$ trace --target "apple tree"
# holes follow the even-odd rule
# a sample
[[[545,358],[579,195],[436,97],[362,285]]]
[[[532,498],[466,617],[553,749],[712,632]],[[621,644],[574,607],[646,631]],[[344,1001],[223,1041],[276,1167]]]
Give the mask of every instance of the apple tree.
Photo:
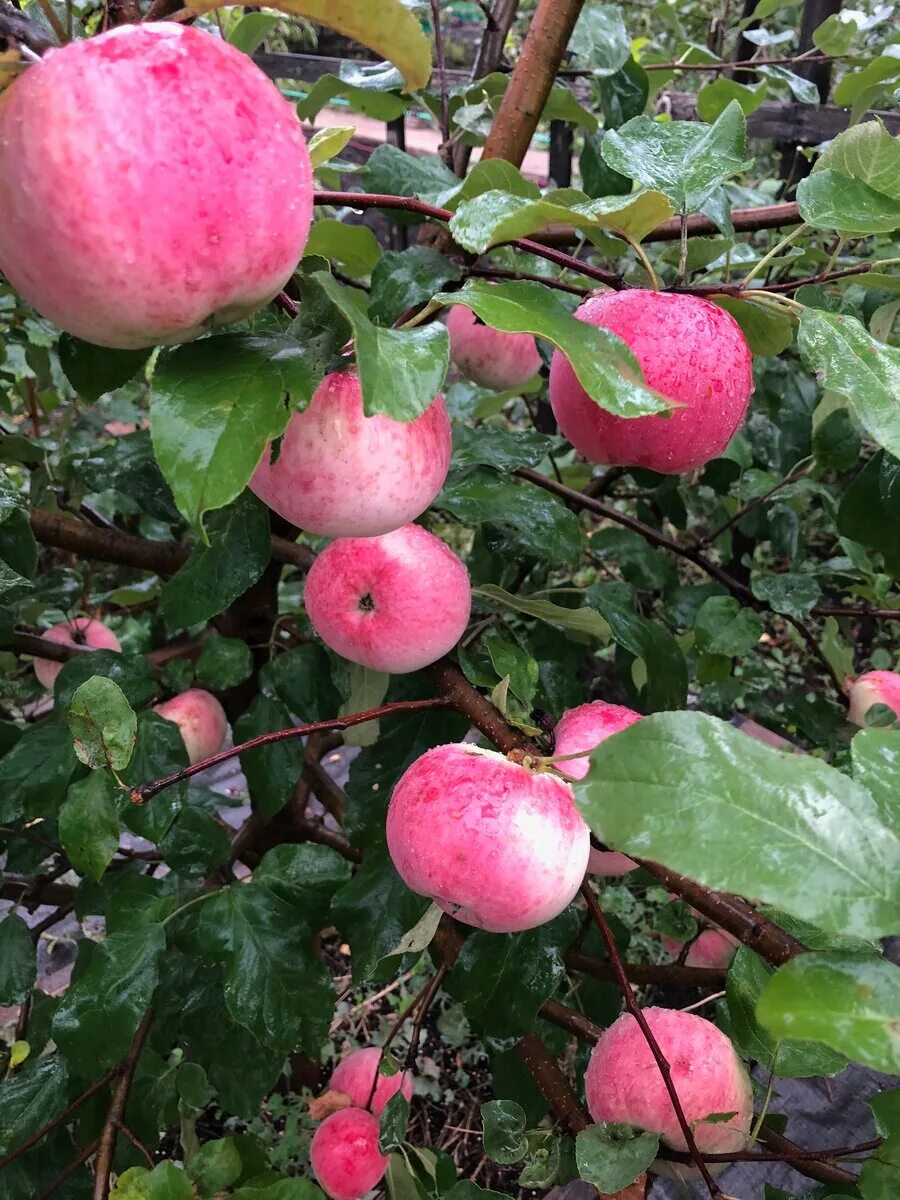
[[[670,1196],[672,1183],[708,1196],[882,1200],[900,1194],[900,983],[884,941],[900,931],[900,350],[898,42],[888,8],[748,1],[742,15],[706,2],[616,6],[586,0],[457,4],[429,0],[285,0],[263,11],[176,0],[0,2],[0,646],[5,676],[0,743],[0,1195],[6,1200],[356,1200],[377,1187],[394,1200],[472,1200],[584,1181],[617,1200]],[[845,1136],[812,1146],[802,1128],[806,1081],[848,1079],[866,1079],[867,1125],[834,1101],[829,1119]],[[457,36],[463,22],[479,32],[463,73]],[[317,38],[352,57],[289,53]],[[405,118],[428,145],[401,144]],[[799,1104],[775,1114],[781,1089]]]

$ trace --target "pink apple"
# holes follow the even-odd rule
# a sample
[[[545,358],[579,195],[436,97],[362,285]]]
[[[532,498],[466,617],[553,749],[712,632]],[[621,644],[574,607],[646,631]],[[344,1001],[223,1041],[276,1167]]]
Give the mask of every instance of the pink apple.
[[[862,728],[866,728],[866,712],[875,705],[884,705],[892,710],[900,721],[900,674],[887,670],[877,670],[863,674],[851,684],[849,691],[850,704],[848,720]]]
[[[486,325],[469,309],[462,305],[452,305],[446,319],[446,323],[450,338],[451,358],[462,375],[479,386],[496,391],[504,391],[522,386],[538,372],[542,362],[534,337],[527,333],[506,333]]]
[[[388,1164],[388,1157],[381,1154],[378,1145],[380,1126],[378,1118],[368,1111],[358,1108],[345,1108],[327,1117],[315,1132],[310,1147],[311,1164],[318,1183],[333,1200],[357,1200],[377,1185],[384,1175]]]
[[[578,706],[563,713],[554,730],[554,757],[576,754],[583,751],[585,757],[559,762],[555,765],[559,771],[574,779],[582,779],[587,775],[590,764],[589,754],[607,738],[640,720],[642,715],[628,707],[599,700]]]
[[[612,877],[626,875],[638,868],[638,864],[626,855],[620,852],[599,850],[592,847],[590,853],[587,871],[593,875]]]
[[[594,463],[642,467],[671,475],[699,468],[722,452],[745,417],[753,385],[750,352],[739,326],[730,314],[698,296],[632,289],[589,298],[574,314],[583,321],[609,330],[629,344],[651,389],[682,405],[669,414],[625,419],[600,408],[585,392],[567,359],[557,350],[550,369],[550,401],[561,430],[578,451]]]
[[[78,617],[52,627],[41,635],[48,642],[64,645],[81,645],[96,649],[104,649],[121,652],[121,645],[117,637],[103,622],[85,617]],[[45,659],[34,658],[35,675],[42,686],[51,690],[64,664]]]
[[[572,901],[583,879],[589,852],[589,831],[576,808],[570,786],[553,772],[535,771],[500,754],[467,743],[438,746],[426,752],[409,767],[394,788],[387,815],[387,844],[394,866],[410,890],[433,899],[445,911],[463,922],[493,932],[514,932],[539,926],[557,916]]]
[[[249,57],[212,34],[175,22],[123,26],[49,52],[15,81],[0,103],[0,269],[24,298],[58,326],[90,342],[119,349],[189,341],[214,326],[242,320],[271,300],[287,281],[302,254],[311,221],[312,177],[304,136],[293,109]]]
[[[413,1081],[409,1072],[403,1071],[389,1076],[377,1074],[382,1053],[378,1047],[366,1047],[353,1052],[340,1061],[333,1073],[329,1085],[330,1090],[342,1093],[349,1097],[354,1105],[361,1108],[368,1106],[373,1083],[377,1077],[371,1109],[376,1116],[380,1114],[389,1100],[400,1090],[408,1101],[413,1097]]]
[[[642,1012],[671,1070],[671,1079],[700,1152],[726,1153],[743,1149],[748,1139],[753,1109],[750,1079],[729,1038],[707,1019],[676,1010],[650,1006]],[[585,1078],[585,1096],[593,1121],[622,1123],[659,1134],[667,1146],[684,1152],[687,1146],[658,1066],[635,1017],[624,1013],[603,1033],[592,1052]],[[704,1123],[705,1116],[734,1113],[727,1122]]]
[[[708,929],[702,932],[692,941],[683,964],[692,967],[727,969],[730,965],[740,944],[738,940],[724,930]],[[667,936],[662,936],[660,940],[673,959],[678,959],[685,944]]]
[[[344,658],[378,671],[400,674],[416,671],[445,655],[458,641],[467,626],[471,603],[471,589],[467,569],[445,543],[417,525],[407,525],[380,537],[339,539],[329,545],[316,559],[306,579],[305,604],[312,626],[325,643]]]
[[[436,497],[446,479],[451,453],[451,430],[443,400],[439,395],[418,419],[405,424],[380,414],[364,416],[358,373],[348,370],[325,376],[306,411],[291,416],[276,462],[270,462],[271,447],[267,448],[249,486],[270,507],[295,526],[320,535],[365,537],[387,533],[418,517]]]
[[[178,725],[188,753],[190,763],[194,764],[212,756],[221,748],[227,729],[227,717],[219,701],[207,691],[200,689],[189,689],[167,701],[154,706],[153,710],[160,716]]]

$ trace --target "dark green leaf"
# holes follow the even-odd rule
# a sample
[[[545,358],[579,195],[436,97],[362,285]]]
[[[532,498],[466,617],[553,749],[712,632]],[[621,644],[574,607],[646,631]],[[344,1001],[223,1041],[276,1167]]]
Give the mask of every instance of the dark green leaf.
[[[576,1161],[580,1177],[595,1186],[603,1193],[619,1192],[637,1179],[656,1157],[659,1146],[659,1135],[648,1132],[640,1132],[627,1125],[608,1123],[593,1124],[576,1135]]]
[[[290,800],[301,772],[303,751],[300,738],[293,738],[249,750],[241,755],[241,767],[247,779],[251,797],[255,806],[265,820],[270,818]],[[239,744],[261,734],[289,727],[292,723],[288,711],[283,704],[260,693],[254,699],[249,709],[235,723],[234,732],[235,742]]]
[[[413,893],[405,886],[385,853],[368,852],[362,869],[335,894],[332,906],[333,920],[351,946],[354,966],[354,976],[359,982],[371,978],[382,959],[389,955],[407,931],[413,927],[429,906],[428,900]],[[396,962],[388,959],[389,979],[396,973]]]
[[[409,1102],[402,1092],[398,1092],[389,1099],[380,1116],[380,1131],[378,1143],[379,1150],[383,1154],[388,1154],[399,1147],[406,1137],[410,1108]]]
[[[797,572],[789,572],[777,574],[752,574],[751,579],[751,587],[754,596],[778,613],[797,618],[806,617],[821,598],[821,588],[813,576]]]
[[[179,728],[175,723],[164,719],[153,711],[138,714],[135,749],[131,761],[122,778],[131,788],[171,774],[188,765],[187,751]],[[126,797],[122,797],[121,819],[132,832],[158,844],[185,802],[187,794],[187,782],[181,782],[169,786],[145,805],[136,806]]]
[[[78,687],[72,698],[67,715],[68,725],[74,741],[75,753],[81,762],[93,769],[106,766],[115,771],[124,770],[132,756],[136,733],[136,716],[120,687],[114,682],[101,676],[93,676]]]
[[[844,471],[855,465],[858,459],[862,440],[846,408],[839,408],[831,412],[813,431],[813,452],[818,466],[825,470]]]
[[[643,706],[652,711],[683,706],[686,698],[688,682],[687,666],[682,651],[672,634],[660,623],[647,620],[634,611],[630,606],[621,604],[609,590],[601,586],[590,589],[589,598],[608,623],[614,640],[631,656],[641,659],[645,665],[647,681],[642,693]]]
[[[554,439],[530,430],[514,431],[486,425],[478,429],[455,423],[453,430],[453,446],[452,467],[458,470],[465,470],[480,465],[489,466],[500,472],[510,472],[519,467],[536,467],[548,454],[554,445]]]
[[[460,180],[445,166],[437,155],[414,156],[384,142],[376,148],[367,161],[368,173],[362,178],[366,192],[407,196],[417,196],[430,202],[449,189],[455,191],[460,185]]]
[[[55,711],[62,715],[66,714],[79,687],[93,676],[101,676],[117,685],[123,693],[129,705],[135,710],[145,707],[156,695],[157,689],[151,665],[144,655],[108,650],[97,650],[90,653],[79,654],[64,664],[54,684]]]
[[[194,1062],[184,1061],[178,1065],[176,1076],[176,1084],[179,1097],[187,1107],[199,1110],[203,1109],[210,1101],[214,1093],[209,1084],[206,1073],[200,1065]]]
[[[13,823],[24,817],[52,816],[65,794],[71,774],[77,765],[70,734],[65,726],[46,721],[28,728],[0,761],[0,819],[5,823]]]
[[[347,883],[350,877],[350,864],[340,855],[329,847],[311,844],[276,846],[265,855],[254,872],[254,879],[265,886],[279,898],[295,907],[311,930],[318,930],[324,927],[332,898],[335,892]]]
[[[510,1164],[521,1161],[527,1152],[528,1144],[525,1134],[526,1124],[526,1115],[521,1106],[513,1101],[505,1100],[494,1100],[481,1105],[481,1116],[483,1127],[484,1152],[495,1162],[502,1164]]]
[[[188,560],[164,586],[160,597],[159,610],[170,630],[176,631],[207,620],[223,611],[259,579],[270,559],[269,511],[253,494],[245,492],[228,507],[211,514],[207,521],[208,545],[200,543],[194,548]]]
[[[760,1022],[776,1037],[799,1037],[820,1041],[851,1058],[879,1071],[895,1074],[900,1070],[900,970],[884,958],[830,953],[810,953],[793,959],[774,974],[758,1002],[757,1013]]]
[[[755,646],[764,632],[764,623],[752,609],[742,607],[739,601],[729,596],[715,596],[706,600],[697,615],[695,626],[695,642],[699,651],[710,654],[734,656],[745,654]]]
[[[738,298],[723,296],[714,296],[709,298],[733,316],[740,326],[752,353],[761,356],[773,356],[778,355],[793,343],[796,325],[782,314]]]
[[[863,1200],[892,1200],[900,1180],[900,1091],[896,1089],[880,1093],[866,1101],[874,1114],[877,1132],[884,1140],[863,1165],[860,1174],[860,1190]]]
[[[0,1154],[4,1154],[24,1141],[39,1130],[66,1106],[68,1075],[66,1062],[57,1054],[38,1063],[32,1068],[27,1067],[7,1077],[0,1085]]]
[[[0,1005],[11,1006],[22,1001],[34,985],[36,977],[35,947],[28,926],[22,918],[13,912],[7,912],[0,924]]]
[[[592,754],[588,779],[575,786],[580,806],[597,837],[620,851],[662,862],[712,888],[761,898],[826,929],[875,937],[896,927],[900,902],[900,842],[882,822],[872,797],[859,785],[818,759],[774,750],[750,738],[724,722],[700,713],[682,712],[651,715],[601,744]],[[835,851],[834,832],[840,828],[840,854]]]
[[[67,797],[59,812],[59,833],[60,841],[75,870],[90,879],[99,880],[117,850],[119,837],[119,821],[116,803],[116,784],[107,772],[97,771],[69,786]]]
[[[52,1022],[53,1037],[65,1055],[83,1073],[94,1078],[98,1070],[116,1064],[125,1054],[143,1015],[150,1003],[157,984],[159,964],[165,945],[165,936],[161,925],[148,925],[136,930],[110,935],[98,943],[81,942],[78,958],[90,951],[87,967],[81,971],[61,1000]]]
[[[159,842],[159,848],[165,862],[176,873],[190,878],[203,875],[229,858],[230,840],[227,832],[211,814],[195,807],[185,806],[177,815]]]
[[[446,282],[461,279],[461,269],[438,251],[425,246],[413,246],[403,252],[389,251],[383,254],[372,271],[369,315],[372,320],[388,326],[414,305],[429,301]]]
[[[898,466],[895,460],[879,451],[867,464],[842,495],[837,514],[837,528],[840,534],[884,555],[888,568],[895,572],[900,571],[900,508],[895,497],[882,487],[882,482],[891,476]]]
[[[323,647],[315,643],[306,643],[281,653],[263,668],[260,676],[263,693],[268,695],[273,691],[291,713],[306,723],[329,719],[337,715],[341,702],[341,696],[332,680],[331,661]]]
[[[235,687],[246,680],[251,674],[253,666],[252,652],[245,641],[214,634],[205,641],[196,665],[196,672],[198,681],[208,687],[220,691]]]
[[[313,121],[321,109],[338,96],[343,97],[354,111],[377,120],[387,122],[395,120],[406,111],[409,101],[396,93],[403,89],[403,79],[399,71],[389,62],[360,63],[346,60],[341,62],[338,76],[328,73],[317,79],[296,107],[300,120]]]
[[[129,382],[143,367],[150,356],[151,350],[116,350],[87,343],[67,333],[60,335],[58,347],[60,366],[72,386],[84,402],[91,404],[107,393],[111,392]]]

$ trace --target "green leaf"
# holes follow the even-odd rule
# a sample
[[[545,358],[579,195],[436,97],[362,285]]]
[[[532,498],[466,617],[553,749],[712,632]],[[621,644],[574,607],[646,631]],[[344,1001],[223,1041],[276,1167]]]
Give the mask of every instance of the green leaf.
[[[740,1055],[757,1061],[777,1076],[784,1078],[804,1078],[837,1075],[846,1065],[846,1058],[818,1042],[793,1038],[777,1039],[770,1036],[757,1019],[757,1004],[775,971],[747,947],[740,947],[734,959],[726,980],[727,1024],[726,1031],[734,1042]]]
[[[833,92],[833,102],[840,106],[854,105],[854,112],[867,108],[872,100],[894,88],[900,73],[900,48],[895,44],[887,44],[880,55],[869,62],[860,70],[848,72],[838,83]]]
[[[884,958],[811,952],[797,957],[778,970],[768,984],[757,1006],[758,1019],[775,1036],[814,1039],[878,1071],[895,1074],[900,1070],[900,970]]]
[[[197,1188],[201,1196],[211,1196],[232,1185],[241,1175],[242,1165],[240,1154],[233,1138],[226,1137],[205,1143],[186,1163],[186,1172]]]
[[[281,19],[277,14],[258,12],[244,13],[226,35],[226,40],[238,49],[249,55],[253,55],[260,47],[268,36],[278,24]],[[312,145],[313,138],[310,143],[310,150]]]
[[[390,62],[357,62],[345,60],[340,63],[338,76],[327,72],[309,86],[306,97],[297,103],[297,113],[302,121],[313,121],[321,109],[327,105],[337,96],[343,97],[353,111],[387,122],[394,120],[406,112],[410,102],[399,94],[403,84],[402,76]]]
[[[382,1154],[388,1154],[399,1147],[406,1137],[410,1108],[409,1100],[399,1090],[388,1101],[380,1115],[380,1130],[378,1142],[378,1148]]]
[[[859,1177],[862,1200],[890,1200],[895,1195],[900,1177],[900,1111],[897,1106],[900,1093],[896,1088],[873,1096],[867,1102],[873,1113],[877,1131],[884,1141],[863,1164]]]
[[[486,521],[509,524],[514,528],[535,556],[560,565],[577,561],[583,551],[584,539],[578,519],[560,500],[530,486],[517,483],[486,468],[479,468],[465,473],[452,472],[433,506],[448,512],[458,520],[468,524],[479,524]]]
[[[30,818],[52,814],[64,796],[72,773],[77,765],[70,733],[64,725],[43,722],[27,728],[12,748],[0,760],[0,821],[8,824],[16,822],[23,816]]]
[[[861,446],[860,436],[846,408],[833,409],[813,431],[813,452],[817,465],[824,470],[844,471],[855,465],[858,460]]]
[[[419,197],[427,202],[436,203],[436,197],[441,197],[449,191],[455,192],[460,186],[460,179],[435,155],[414,156],[385,143],[376,147],[367,162],[367,173],[363,178],[363,186],[368,193]]]
[[[900,768],[900,731],[873,728],[859,731],[851,741],[851,751],[854,779],[871,793],[879,809],[882,820],[896,833],[900,833],[900,807],[896,785]]]
[[[740,83],[721,74],[712,82],[702,87],[697,94],[697,111],[701,120],[708,123],[715,121],[732,101],[738,105],[745,117],[757,110],[766,98],[767,86],[765,82],[749,85]]]
[[[75,870],[90,879],[99,880],[117,850],[119,837],[119,821],[116,803],[116,787],[112,778],[105,772],[97,771],[71,785],[59,814],[59,834],[61,843]]]
[[[68,708],[67,719],[78,759],[92,769],[108,766],[114,771],[124,770],[131,758],[135,742],[137,718],[121,689],[116,683],[101,676],[93,676],[78,687]]]
[[[176,1085],[180,1099],[190,1108],[201,1110],[207,1105],[214,1095],[205,1071],[199,1064],[188,1061],[184,1061],[179,1064],[176,1074]]]
[[[240,495],[259,462],[267,443],[282,434],[291,412],[284,399],[299,411],[307,406],[320,379],[317,347],[280,333],[232,333],[208,337],[161,353],[154,373],[151,412],[153,446],[156,458],[182,515],[194,529],[201,530],[204,513],[227,506]]]
[[[419,91],[427,84],[431,75],[431,47],[418,19],[403,0],[382,0],[376,8],[350,0],[280,0],[271,7],[291,15],[308,18],[391,59],[404,78],[406,91]],[[223,6],[223,0],[192,0],[191,11],[199,13],[209,12]]]
[[[694,711],[650,715],[599,746],[592,754],[590,775],[575,788],[584,816],[599,839],[623,852],[661,862],[712,888],[757,897],[829,930],[869,937],[881,935],[896,927],[900,902],[900,842],[880,820],[877,807],[866,789],[816,758],[780,752],[753,740],[724,722]],[[834,841],[835,829],[841,829],[839,850]]]
[[[308,149],[312,166],[314,170],[340,153],[352,138],[355,132],[355,126],[336,126],[318,130],[308,142]],[[309,254],[308,244],[305,253]],[[348,227],[341,223],[343,229]]]
[[[470,279],[458,293],[438,293],[434,301],[443,304],[463,303],[487,324],[504,332],[529,332],[550,342],[565,354],[583,387],[600,406],[617,415],[631,417],[669,411],[669,403],[640,383],[642,374],[629,348],[613,334],[575,318],[566,310],[550,288],[535,282],[492,283]]]
[[[752,609],[742,607],[739,601],[730,596],[713,596],[706,600],[697,615],[694,628],[696,646],[701,652],[718,655],[738,656],[747,652],[755,646],[764,632],[764,623]]]
[[[308,1053],[317,1053],[326,1035],[335,1004],[330,976],[312,953],[310,933],[298,910],[258,882],[228,886],[201,907],[200,936],[209,953],[225,966],[225,1003],[233,1019],[253,1033],[263,1044],[286,1054],[300,1044]]]
[[[465,470],[482,465],[489,466],[500,472],[510,472],[521,466],[537,467],[554,446],[554,439],[530,430],[510,430],[495,426],[484,425],[476,429],[460,424],[453,424],[453,451],[451,467],[457,470]]]
[[[165,862],[176,873],[190,878],[206,874],[214,867],[226,861],[229,857],[230,839],[227,832],[211,814],[201,809],[189,806],[180,811],[159,842],[159,848]]]
[[[56,713],[62,716],[66,715],[78,688],[91,677],[100,676],[117,684],[124,694],[128,703],[136,710],[149,704],[156,695],[158,690],[151,665],[143,654],[120,652],[109,650],[96,650],[89,653],[79,654],[64,664],[54,684],[54,708]]]
[[[0,1082],[0,1154],[4,1154],[22,1143],[39,1130],[66,1106],[68,1074],[65,1060],[57,1054],[42,1060],[32,1068],[28,1066]]]
[[[391,680],[389,675],[355,663],[349,663],[346,669],[346,675],[349,685],[347,696],[339,711],[341,716],[368,711],[382,704]],[[344,744],[351,746],[368,746],[374,744],[379,735],[379,721],[373,720],[350,728],[344,734]]]
[[[99,1070],[117,1064],[126,1052],[157,986],[159,965],[165,946],[165,936],[161,925],[146,925],[133,931],[111,934],[98,943],[82,942],[79,949],[79,960],[88,953],[87,967],[79,972],[60,1002],[52,1021],[53,1038],[67,1058],[81,1073],[95,1077]]]
[[[898,468],[897,461],[879,451],[866,464],[841,497],[837,515],[837,529],[840,534],[884,555],[886,564],[894,572],[900,571],[900,524],[897,520],[897,506],[889,483]]]
[[[382,325],[389,325],[414,305],[429,301],[446,282],[460,280],[462,269],[436,250],[422,246],[413,246],[404,251],[390,251],[383,253],[372,271],[369,313],[371,319]]]
[[[814,81],[797,74],[780,65],[768,66],[764,65],[759,68],[759,74],[765,78],[786,85],[793,97],[800,103],[810,105],[817,105],[820,101],[818,89]]]
[[[36,967],[35,948],[27,923],[14,912],[6,912],[0,924],[0,1005],[11,1006],[22,1001],[34,985],[36,978]]]
[[[838,12],[832,14],[816,27],[812,34],[813,43],[820,52],[832,56],[840,56],[848,53],[856,40],[859,30],[856,12]]]
[[[552,921],[537,928],[514,934],[494,934],[477,930],[466,939],[456,964],[445,985],[449,994],[463,1003],[467,1017],[479,1025],[487,1035],[495,1037],[519,1037],[534,1030],[539,1008],[555,991],[565,972],[563,956],[577,935],[578,917],[575,908],[569,908]]]
[[[486,1154],[492,1161],[504,1165],[519,1162],[524,1158],[528,1148],[528,1142],[525,1136],[526,1122],[526,1114],[519,1104],[506,1100],[494,1100],[481,1105],[484,1148]]]
[[[211,514],[207,520],[208,544],[198,543],[185,563],[164,586],[160,596],[159,611],[172,632],[206,621],[222,612],[258,580],[268,564],[271,551],[268,508],[250,492],[245,492],[227,507]]]
[[[262,746],[244,753],[240,756],[241,768],[247,779],[250,795],[254,806],[266,821],[285,806],[291,798],[302,769],[302,745],[299,737]],[[234,737],[237,745],[261,734],[289,727],[292,723],[289,712],[282,703],[263,694],[257,694],[247,711],[234,724]]]
[[[854,317],[805,308],[800,320],[799,349],[805,365],[817,375],[823,387],[846,397],[851,403],[863,427],[873,439],[896,457],[900,457],[900,411],[895,400],[900,391],[900,351],[874,339]]]
[[[253,668],[252,652],[245,641],[213,634],[204,641],[196,667],[197,680],[213,690],[222,691],[235,687],[249,678]]]
[[[631,40],[619,8],[611,5],[591,3],[583,8],[567,48],[575,58],[577,67],[587,67],[596,76],[614,75],[631,56]]]
[[[380,258],[381,250],[373,231],[366,226],[349,224],[333,218],[319,218],[312,226],[304,251],[305,257],[317,256],[340,263],[351,276],[360,277],[368,276]]]
[[[556,223],[568,223],[589,234],[609,231],[638,242],[661,222],[672,215],[673,208],[661,191],[640,189],[628,195],[616,195],[592,200],[584,193],[571,189],[546,192],[540,199],[529,199],[499,191],[488,191],[460,204],[450,223],[450,230],[456,241],[466,249],[481,254],[491,247],[539,232]]]
[[[116,1184],[109,1194],[109,1200],[193,1200],[194,1195],[190,1180],[186,1172],[172,1161],[159,1162],[151,1171],[141,1167],[133,1167],[118,1176]]]
[[[673,636],[661,623],[648,620],[637,613],[630,606],[619,603],[615,596],[602,587],[591,588],[589,598],[609,624],[612,637],[628,654],[644,662],[647,678],[646,686],[640,690],[642,706],[652,711],[680,707],[685,703],[688,685],[688,674],[683,652]]]
[[[892,232],[900,227],[900,201],[884,195],[860,180],[855,180],[836,170],[819,170],[799,182],[797,189],[797,202],[802,219],[815,228],[835,231],[854,236]]]
[[[449,361],[449,336],[441,324],[432,324],[408,330],[389,329],[373,324],[359,306],[359,292],[339,284],[327,273],[317,271],[315,278],[331,300],[346,317],[353,329],[364,411],[367,416],[382,413],[398,421],[411,422],[425,411],[441,388]]]
[[[726,179],[746,169],[746,121],[739,105],[732,101],[712,125],[686,121],[662,122],[646,116],[635,117],[619,129],[609,132],[604,139],[601,152],[608,165],[619,172],[667,195],[679,212],[695,212]]]
[[[254,880],[264,885],[280,899],[300,910],[310,928],[317,931],[325,927],[332,896],[350,880],[350,865],[337,851],[325,846],[309,843],[298,845],[279,845],[266,853],[254,872]]]
[[[138,714],[136,743],[133,757],[122,777],[124,782],[132,788],[182,769],[188,765],[188,756],[179,727],[173,722],[164,719],[153,711]],[[187,798],[187,782],[183,781],[169,786],[145,805],[136,806],[125,796],[121,797],[121,820],[132,832],[153,842],[159,844]]]
[[[883,196],[900,202],[900,140],[889,133],[879,118],[850,127],[828,144],[816,162],[813,174],[823,170],[838,172],[856,181],[861,181]]]
[[[363,867],[334,897],[332,908],[334,922],[351,945],[354,968],[354,978],[360,982],[371,978],[379,964],[421,918],[429,906],[428,900],[413,893],[405,886],[385,853],[367,853]],[[389,961],[390,979],[396,971],[396,964]]]
[[[102,396],[126,384],[144,367],[150,356],[151,350],[116,350],[87,343],[67,333],[61,333],[58,345],[59,361],[64,374],[83,401],[91,405]]]
[[[489,631],[482,640],[482,646],[486,651],[496,672],[500,679],[508,678],[510,691],[530,712],[538,684],[539,674],[538,664],[526,651],[498,635],[495,631]]]
[[[331,661],[323,647],[315,643],[306,643],[282,652],[262,669],[260,676],[261,687],[264,694],[271,697],[273,692],[284,705],[304,723],[326,720],[336,715],[341,702],[341,696],[332,680]]]
[[[506,607],[568,631],[586,634],[608,643],[612,635],[609,624],[592,608],[584,606],[572,610],[543,599],[512,594],[493,584],[484,584],[474,591],[474,595],[482,595]]]
[[[659,1135],[648,1132],[639,1132],[630,1126],[605,1122],[588,1126],[576,1135],[576,1162],[580,1177],[598,1188],[601,1192],[610,1194],[618,1192],[634,1182],[656,1157],[659,1146]]]
[[[764,575],[755,573],[751,574],[751,588],[755,598],[770,606],[775,612],[798,618],[806,617],[821,598],[821,588],[813,576],[797,572]]]

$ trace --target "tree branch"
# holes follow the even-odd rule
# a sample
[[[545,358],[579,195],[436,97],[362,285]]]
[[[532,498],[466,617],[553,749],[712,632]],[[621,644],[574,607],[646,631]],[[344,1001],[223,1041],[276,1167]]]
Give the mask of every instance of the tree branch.
[[[686,966],[678,963],[656,964],[643,964],[623,962],[622,966],[628,979],[638,985],[680,986],[714,990],[720,986],[727,973],[726,968],[707,968]],[[569,951],[565,956],[566,966],[598,980],[616,982],[619,976],[612,964],[577,951]]]
[[[89,1100],[106,1086],[117,1075],[119,1068],[115,1067],[110,1069],[60,1113],[22,1143],[10,1151],[0,1159],[0,1171],[39,1142],[48,1134],[61,1124],[65,1122]]]
[[[795,202],[732,210],[731,218],[736,232],[751,232],[792,225],[800,223],[799,211]],[[559,226],[545,231],[535,239],[546,245],[576,245],[581,239],[581,234],[569,226]],[[673,217],[664,221],[648,234],[642,241],[678,241],[681,235],[681,217]],[[695,213],[687,218],[687,236],[699,236],[720,235],[720,229],[711,219]]]
[[[141,1020],[126,1057],[117,1069],[118,1080],[115,1086],[104,1126],[100,1136],[92,1200],[107,1200],[113,1159],[118,1131],[124,1118],[130,1088],[142,1049],[154,1017],[153,1009],[148,1009]]]

